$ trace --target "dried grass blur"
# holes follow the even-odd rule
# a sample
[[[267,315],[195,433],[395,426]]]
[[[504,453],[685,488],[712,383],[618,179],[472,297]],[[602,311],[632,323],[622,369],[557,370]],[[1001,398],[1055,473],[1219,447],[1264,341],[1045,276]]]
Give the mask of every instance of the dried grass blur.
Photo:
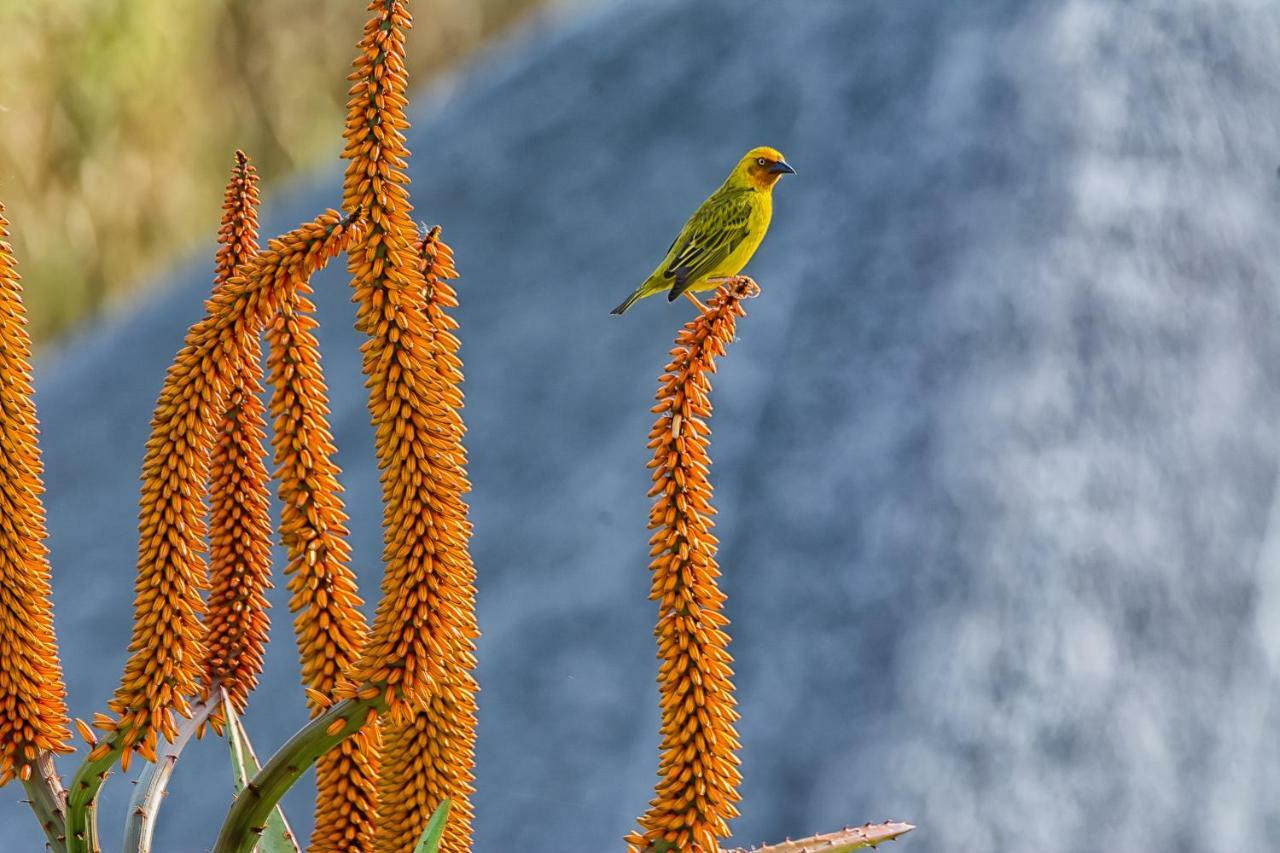
[[[0,190],[22,228],[12,239],[23,268],[32,332],[38,343],[65,332],[206,239],[216,218],[229,155],[237,147],[250,152],[267,187],[279,178],[338,154],[333,141],[343,122],[347,82],[333,72],[349,63],[351,33],[360,31],[365,4],[332,0],[214,0],[194,4],[157,0],[50,0],[37,4],[0,0],[0,44],[7,70],[0,78]],[[416,83],[449,66],[547,0],[420,0],[415,12],[420,25],[409,38],[407,65]]]

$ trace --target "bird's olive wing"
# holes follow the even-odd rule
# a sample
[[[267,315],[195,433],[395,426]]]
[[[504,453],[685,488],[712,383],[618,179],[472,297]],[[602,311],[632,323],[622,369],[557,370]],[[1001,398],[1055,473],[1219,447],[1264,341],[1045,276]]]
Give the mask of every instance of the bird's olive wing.
[[[673,282],[667,299],[675,300],[691,285],[712,272],[730,255],[747,236],[751,210],[748,200],[743,196],[713,196],[693,217],[676,241],[668,255],[669,260],[662,277]]]

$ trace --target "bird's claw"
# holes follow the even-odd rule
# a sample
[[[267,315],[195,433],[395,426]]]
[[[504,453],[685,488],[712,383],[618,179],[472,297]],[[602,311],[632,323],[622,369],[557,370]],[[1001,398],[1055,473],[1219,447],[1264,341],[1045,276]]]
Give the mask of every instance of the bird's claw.
[[[709,278],[707,282],[722,285],[726,285],[738,289],[740,298],[753,298],[761,294],[761,288],[750,276],[738,274],[740,275]]]

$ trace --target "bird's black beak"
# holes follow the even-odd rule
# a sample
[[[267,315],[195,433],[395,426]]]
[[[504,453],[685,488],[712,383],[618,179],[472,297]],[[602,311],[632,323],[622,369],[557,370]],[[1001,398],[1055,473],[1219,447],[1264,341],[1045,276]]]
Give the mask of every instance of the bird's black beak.
[[[769,172],[775,174],[796,174],[795,170],[788,164],[782,161],[778,161],[770,167]]]

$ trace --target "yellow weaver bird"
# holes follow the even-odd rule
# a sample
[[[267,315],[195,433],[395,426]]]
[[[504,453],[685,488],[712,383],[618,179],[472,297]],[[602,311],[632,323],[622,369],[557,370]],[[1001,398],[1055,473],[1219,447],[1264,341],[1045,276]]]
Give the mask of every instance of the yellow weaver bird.
[[[783,174],[796,174],[778,150],[768,147],[757,147],[744,155],[727,179],[693,214],[676,237],[661,264],[612,314],[621,315],[639,299],[667,290],[669,302],[684,294],[701,309],[702,305],[692,293],[715,289],[724,279],[738,275],[762,242],[772,217],[772,190]]]

